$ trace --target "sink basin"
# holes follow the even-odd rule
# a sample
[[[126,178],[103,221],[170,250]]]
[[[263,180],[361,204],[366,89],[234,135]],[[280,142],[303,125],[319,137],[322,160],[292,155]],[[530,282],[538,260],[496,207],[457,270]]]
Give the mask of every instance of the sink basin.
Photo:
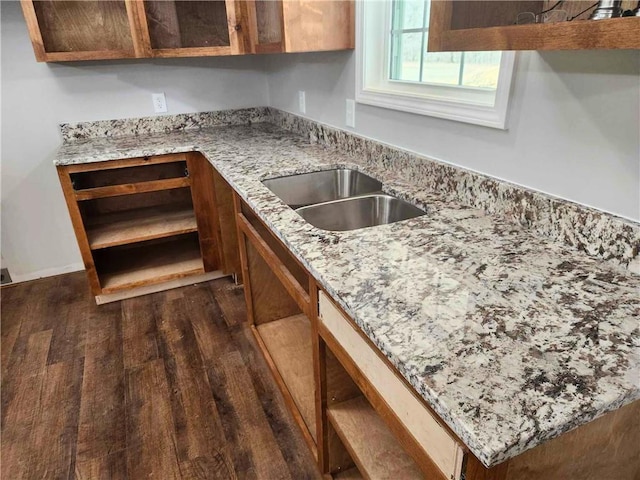
[[[288,205],[295,209],[305,206],[382,191],[382,183],[367,175],[352,169],[342,168],[275,178],[265,180],[261,182]]]
[[[376,194],[334,201],[303,207],[296,210],[305,220],[317,228],[333,231],[346,231],[392,223],[412,218],[426,214],[424,211],[400,199],[384,194]]]

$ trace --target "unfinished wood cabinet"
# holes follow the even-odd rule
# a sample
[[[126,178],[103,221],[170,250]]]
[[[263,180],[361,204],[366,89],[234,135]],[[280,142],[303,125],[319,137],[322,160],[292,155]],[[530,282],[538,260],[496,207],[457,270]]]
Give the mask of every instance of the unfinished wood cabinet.
[[[211,56],[282,52],[295,52],[348,49],[354,47],[354,25],[353,0],[81,0],[20,0],[37,60],[45,62],[130,58]]]
[[[235,237],[223,239],[214,183],[213,169],[203,157],[196,153],[187,153],[128,159],[57,167],[59,176],[93,294],[100,303],[179,286],[184,283],[214,278],[234,272],[234,261],[229,259],[229,242],[235,242]],[[227,210],[224,222],[229,223],[229,205],[221,204],[221,210]],[[225,232],[232,227],[225,225]]]
[[[234,200],[237,217],[238,238],[248,315],[252,331],[279,386],[289,410],[299,426],[310,449],[316,455],[317,425],[315,399],[315,374],[313,359],[313,329],[310,315],[313,294],[312,279],[306,271],[291,254],[280,240],[276,238],[247,205],[235,194]]]
[[[301,52],[350,49],[354,47],[354,0],[248,0],[247,7],[252,53]]]
[[[204,56],[231,55],[245,53],[244,31],[241,20],[240,3],[235,0],[203,0],[199,1],[191,0],[138,0],[133,3],[137,11],[138,26],[145,56],[160,57]]]
[[[324,292],[320,292],[318,324],[320,365],[319,386],[322,407],[319,415],[324,416],[325,434],[319,448],[322,472],[334,474],[344,471],[352,471],[349,463],[344,461],[344,453],[331,440],[331,428],[335,429],[351,459],[365,478],[411,478],[483,480],[559,480],[574,478],[593,480],[607,478],[635,480],[640,476],[640,401],[636,401],[523,453],[497,466],[485,468],[463,443],[422,400],[353,322]]]
[[[127,0],[101,0],[71,1],[49,0],[20,0],[37,61],[45,61],[49,62],[60,61],[131,58],[138,56],[135,48],[137,32],[134,27],[133,17],[135,13],[133,4]]]
[[[535,15],[553,7],[558,2],[547,0],[527,1],[487,1],[437,0],[432,3],[429,29],[428,52],[451,51],[531,50],[623,49],[640,49],[640,17],[623,17],[600,20],[589,20],[588,18],[594,6],[593,2],[578,0],[564,2],[549,12],[560,11],[567,13],[560,16],[548,15],[548,19],[572,18],[571,21],[553,21],[546,23],[516,24],[518,15],[530,12]],[[637,6],[637,2],[625,0],[622,9],[632,9]]]

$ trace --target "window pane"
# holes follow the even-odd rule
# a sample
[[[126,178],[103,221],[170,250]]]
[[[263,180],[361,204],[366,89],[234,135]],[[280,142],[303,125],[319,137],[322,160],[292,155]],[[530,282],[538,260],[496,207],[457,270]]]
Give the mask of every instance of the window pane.
[[[420,61],[422,45],[422,33],[405,33],[392,36],[391,74],[390,78],[394,80],[416,81],[420,81]]]
[[[425,0],[394,0],[393,5],[393,29],[396,30],[404,29],[423,28]]]
[[[498,79],[501,57],[501,52],[465,52],[464,61],[464,66],[462,78],[462,85],[472,87],[476,87],[497,88]]]
[[[461,60],[461,52],[440,52],[436,53],[425,53],[422,82],[450,85],[458,85],[460,72]]]

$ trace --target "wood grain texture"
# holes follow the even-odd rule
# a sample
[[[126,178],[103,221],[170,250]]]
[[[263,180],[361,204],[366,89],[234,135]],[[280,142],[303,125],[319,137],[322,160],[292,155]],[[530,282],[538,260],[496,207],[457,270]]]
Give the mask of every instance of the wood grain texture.
[[[95,251],[95,259],[99,274],[102,287],[101,294],[107,294],[148,285],[152,285],[175,279],[204,273],[199,243],[195,233],[147,242]]]
[[[81,211],[75,197],[75,194],[70,175],[71,171],[66,167],[58,166],[57,171],[65,200],[72,224],[85,269],[87,278],[93,295],[98,295],[101,291],[101,287],[90,246],[83,222]]]
[[[304,314],[298,315],[259,325],[257,329],[277,369],[285,383],[313,438],[316,439],[315,391],[312,352],[311,326],[309,320]]]
[[[34,2],[35,11],[44,46],[45,52],[71,52],[106,51],[127,51],[133,55],[134,51],[130,25],[124,1],[103,0],[99,1],[53,1],[49,0],[39,1]]]
[[[79,201],[103,198],[125,195],[134,194],[187,187],[191,184],[190,179],[186,177],[184,178],[175,178],[117,185],[92,188],[83,190],[75,191],[75,198]]]
[[[541,24],[496,26],[481,28],[452,29],[456,22],[454,17],[455,11],[450,1],[434,2],[430,24],[428,51],[477,51],[500,50],[565,50],[588,49],[640,49],[640,17],[615,18],[596,21],[584,20]],[[472,5],[478,2],[467,2]]]
[[[238,242],[236,224],[236,217],[233,202],[233,190],[218,172],[212,168],[216,204],[218,212],[221,240],[221,266],[224,273],[231,274],[241,275],[240,256]]]
[[[380,480],[386,479],[393,480],[400,478],[407,479],[424,479],[423,473],[402,448],[386,425],[369,404],[363,396],[339,404],[335,404],[328,408],[328,417],[354,461],[365,478]]]
[[[192,200],[197,221],[201,254],[205,272],[213,271],[221,268],[221,233],[213,174],[213,168],[200,153],[189,153],[187,159],[187,163],[191,179],[191,186]]]
[[[284,23],[285,43],[285,52],[291,52],[317,51],[349,49],[354,48],[354,6],[352,0],[287,0],[282,3]]]
[[[295,315],[301,312],[300,306],[291,296],[276,275],[258,252],[253,243],[246,239],[245,235],[241,232],[241,237],[245,241],[246,261],[246,267],[243,271],[243,275],[246,291],[250,293],[247,299],[248,310],[250,314],[250,322],[257,325]]]
[[[87,225],[87,234],[90,246],[92,250],[156,239],[199,231],[193,209],[189,206],[178,205],[177,207],[171,206],[162,209],[155,207],[129,210],[102,216],[92,225]]]
[[[81,272],[2,288],[2,330],[19,327],[18,334],[2,335],[3,366],[2,391],[2,479],[35,478],[126,479],[154,478],[201,479],[320,478],[313,459],[290,416],[244,319],[241,289],[226,279],[96,307]],[[216,295],[218,288],[227,291],[224,310],[217,305]]]
[[[547,480],[558,480],[570,478],[578,478],[584,480],[594,480],[608,478],[620,480],[638,480],[640,476],[640,401],[636,401],[628,405],[605,415],[577,429],[573,430],[528,451],[509,461],[507,479],[512,480],[533,480],[543,478]]]
[[[241,211],[243,218],[250,224],[261,239],[294,278],[299,285],[301,289],[310,295],[309,282],[309,275],[306,269],[291,253],[288,248],[267,226],[251,209],[246,203],[242,202]]]
[[[294,263],[293,258],[286,250],[282,250],[280,254],[277,253],[279,249],[271,242],[269,242],[271,234],[265,231],[261,233],[250,223],[244,215],[239,215],[237,218],[238,225],[247,239],[247,240],[268,266],[270,270],[277,278],[288,293],[304,313],[308,315],[311,307],[309,295],[307,291],[309,287],[309,279],[308,275],[301,267],[295,268],[291,268],[291,264]]]

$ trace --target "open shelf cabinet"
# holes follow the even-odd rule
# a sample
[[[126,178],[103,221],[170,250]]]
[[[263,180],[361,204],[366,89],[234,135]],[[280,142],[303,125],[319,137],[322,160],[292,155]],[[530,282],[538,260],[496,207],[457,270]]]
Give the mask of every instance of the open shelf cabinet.
[[[188,281],[200,281],[236,272],[240,269],[229,259],[233,251],[228,242],[235,242],[235,236],[228,238],[228,232],[236,227],[221,226],[219,212],[232,210],[232,206],[224,201],[218,209],[213,169],[200,154],[187,153],[64,166],[57,168],[92,291],[99,303],[161,290],[162,285],[172,288]],[[217,189],[231,188],[223,182],[218,181]],[[226,212],[224,221],[229,224],[234,218]]]
[[[432,2],[429,30],[428,52],[455,51],[535,50],[619,49],[640,49],[640,17],[623,17],[600,20],[589,20],[589,6],[594,6],[594,2],[574,1],[567,1],[556,9],[567,12],[568,19],[578,15],[574,20],[549,23],[515,24],[518,14],[524,12],[538,13],[552,7],[556,2],[546,0],[475,1],[442,0]],[[637,2],[625,0],[622,7],[629,9],[635,8]]]
[[[283,395],[286,404],[300,428],[307,443],[313,453],[317,452],[317,433],[314,379],[315,375],[313,359],[313,330],[310,316],[313,292],[310,276],[285,247],[239,197],[234,195],[234,204],[237,217],[238,236],[249,323],[259,346]]]

